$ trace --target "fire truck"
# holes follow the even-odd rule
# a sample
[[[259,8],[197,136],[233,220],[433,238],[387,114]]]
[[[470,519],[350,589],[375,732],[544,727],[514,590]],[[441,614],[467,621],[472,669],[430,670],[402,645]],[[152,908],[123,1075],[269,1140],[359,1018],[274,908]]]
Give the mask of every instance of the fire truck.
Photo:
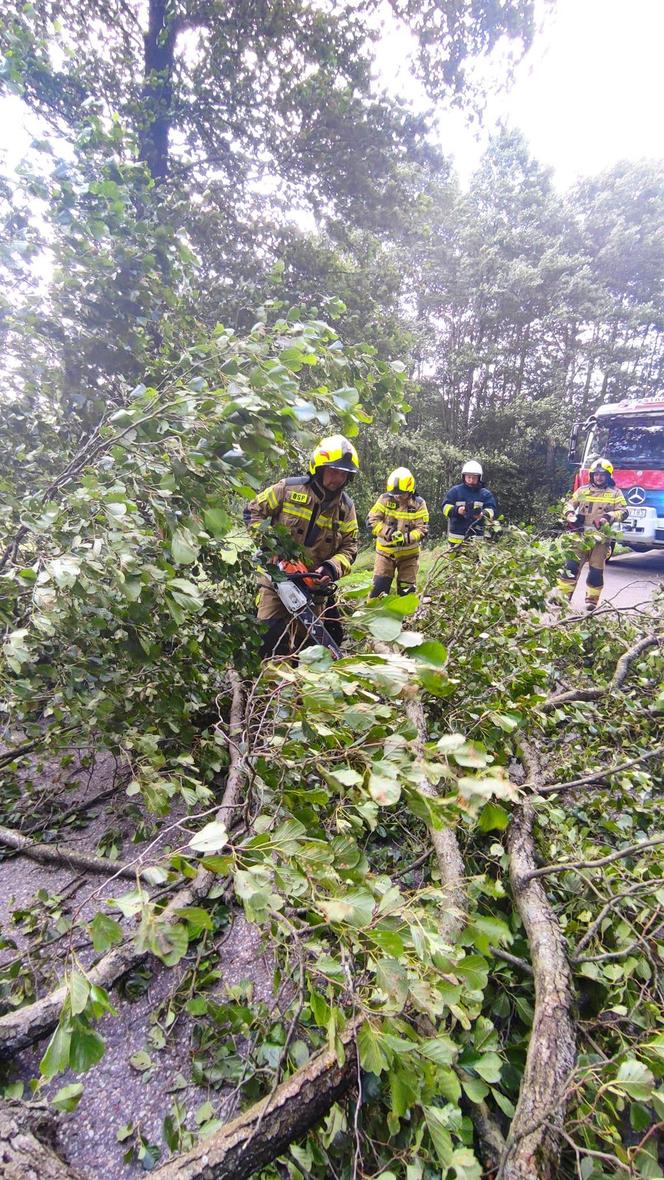
[[[635,550],[664,549],[664,399],[628,400],[600,405],[584,423],[576,422],[572,428],[569,451],[569,465],[577,469],[573,486],[574,490],[588,482],[590,464],[598,457],[607,457],[614,466],[613,479],[625,496],[629,509],[629,516],[621,526],[625,544]],[[580,444],[582,458],[578,459]]]

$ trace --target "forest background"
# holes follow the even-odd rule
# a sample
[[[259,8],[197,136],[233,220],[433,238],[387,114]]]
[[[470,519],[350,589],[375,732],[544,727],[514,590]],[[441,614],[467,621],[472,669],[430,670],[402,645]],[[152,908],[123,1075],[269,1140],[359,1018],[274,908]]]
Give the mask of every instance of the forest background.
[[[25,102],[42,129],[19,170],[0,176],[1,447],[2,816],[16,851],[26,833],[70,851],[88,836],[84,794],[103,760],[115,765],[91,872],[124,869],[136,888],[117,898],[80,886],[72,919],[49,893],[8,911],[2,932],[0,1047],[5,1072],[0,1118],[33,1087],[63,1113],[59,1135],[90,1119],[69,1159],[98,1148],[117,1174],[179,1151],[186,1176],[206,1175],[195,1140],[224,1134],[218,1119],[292,1081],[288,1135],[280,1140],[261,1113],[247,1131],[243,1176],[265,1163],[264,1177],[376,1175],[477,1180],[481,1176],[558,1178],[662,1177],[663,1062],[661,785],[662,629],[656,611],[607,609],[555,622],[544,612],[569,542],[507,529],[500,544],[472,547],[430,571],[430,605],[407,630],[415,596],[363,607],[364,586],[344,587],[348,653],[335,667],[315,648],[295,668],[258,665],[252,542],[237,521],[243,502],[279,474],[300,468],[312,443],[331,427],[356,437],[364,472],[354,486],[360,517],[393,465],[412,465],[440,532],[439,499],[469,453],[480,459],[511,521],[536,519],[568,485],[564,462],[569,423],[600,401],[661,390],[664,223],[664,164],[622,164],[560,196],[518,133],[498,132],[466,192],[431,139],[430,119],[384,93],[374,57],[382,3],[190,0],[40,0],[8,6],[1,15],[2,86]],[[388,16],[408,29],[417,51],[411,67],[430,97],[479,114],[485,97],[469,64],[501,47],[517,58],[534,36],[532,0],[390,0]],[[122,1129],[105,1125],[113,1004],[126,1020],[127,989],[159,977],[168,995],[149,1017],[144,1044],[157,1056],[188,1019],[185,1089],[208,1094],[193,1121],[173,1089],[160,1093],[159,1130],[143,1125],[148,1085],[165,1073],[161,1056]],[[274,993],[257,1005],[222,976],[238,928],[272,957]],[[312,1081],[322,1106],[302,1112],[302,1095]],[[123,1062],[122,1097],[138,1065]],[[335,1103],[337,1081],[351,1104]]]
[[[230,6],[221,20],[212,8],[177,9],[152,0],[145,39],[137,15],[123,7],[30,5],[3,20],[4,84],[40,114],[45,132],[16,174],[2,177],[2,353],[12,403],[3,425],[10,466],[42,453],[33,434],[36,408],[74,442],[99,415],[121,405],[134,384],[155,384],[192,344],[220,323],[242,333],[262,314],[268,321],[297,306],[334,319],[347,343],[366,342],[408,374],[410,412],[397,440],[382,427],[372,427],[359,439],[364,475],[357,490],[361,513],[393,465],[412,465],[440,531],[440,500],[467,456],[479,457],[508,517],[529,521],[566,488],[565,447],[571,421],[603,401],[645,396],[662,388],[662,273],[664,258],[664,167],[660,162],[622,163],[560,195],[518,131],[496,132],[466,192],[432,141],[428,119],[380,92],[364,22],[378,19],[377,5],[309,11],[290,4]],[[498,43],[528,44],[534,32],[531,6],[518,3],[508,15],[442,28],[437,44],[423,42],[417,71],[433,99],[479,108],[483,97],[469,81],[468,60]],[[390,18],[426,28],[428,5],[394,5]]]

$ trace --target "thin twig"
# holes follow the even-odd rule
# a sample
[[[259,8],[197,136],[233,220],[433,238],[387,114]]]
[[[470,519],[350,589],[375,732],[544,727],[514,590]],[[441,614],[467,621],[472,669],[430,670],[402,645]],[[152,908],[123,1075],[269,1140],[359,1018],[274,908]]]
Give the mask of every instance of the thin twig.
[[[641,851],[664,843],[664,834],[650,840],[639,842],[616,851],[602,858],[592,861],[586,861],[566,862],[561,864],[545,866],[537,869],[526,875],[523,881],[529,881],[556,873],[578,869],[597,868],[640,852]]]
[[[581,778],[567,782],[550,784],[536,788],[539,794],[543,794],[569,790],[604,780],[614,776],[631,767],[660,756],[664,756],[664,746],[659,746],[637,757],[585,776]],[[532,784],[525,783],[524,788]]]

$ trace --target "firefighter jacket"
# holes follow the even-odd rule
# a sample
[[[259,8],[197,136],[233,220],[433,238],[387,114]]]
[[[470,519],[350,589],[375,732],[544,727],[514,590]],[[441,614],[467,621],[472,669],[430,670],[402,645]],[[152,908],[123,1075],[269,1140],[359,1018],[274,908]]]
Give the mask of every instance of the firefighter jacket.
[[[327,495],[315,478],[303,475],[284,479],[262,491],[245,509],[245,524],[254,529],[264,520],[285,527],[302,547],[305,563],[311,571],[323,563],[328,564],[332,576],[336,579],[348,573],[358,553],[358,526],[354,502],[344,490]]]
[[[376,539],[376,552],[396,558],[405,557],[418,554],[421,542],[425,539],[428,533],[429,514],[425,500],[414,494],[409,495],[406,505],[402,507],[396,495],[387,491],[380,495],[368,514],[367,523]],[[391,539],[391,534],[401,532],[405,541],[395,544]]]
[[[498,512],[497,502],[492,492],[481,484],[473,488],[462,482],[448,489],[442,506],[443,516],[447,518],[453,531],[457,533],[466,533],[478,519],[482,511],[492,520]],[[456,506],[463,502],[466,506],[466,512],[460,516]]]
[[[611,524],[619,523],[627,517],[629,510],[624,496],[613,480],[609,480],[605,487],[597,487],[593,484],[582,485],[574,492],[564,508],[565,513],[573,512],[582,517],[584,527],[595,527],[599,525],[601,517],[606,517]]]

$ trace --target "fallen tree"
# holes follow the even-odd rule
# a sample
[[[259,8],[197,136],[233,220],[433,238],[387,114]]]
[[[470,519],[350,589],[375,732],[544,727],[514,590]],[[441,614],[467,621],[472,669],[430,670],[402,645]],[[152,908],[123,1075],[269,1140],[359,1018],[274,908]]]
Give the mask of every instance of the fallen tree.
[[[465,546],[430,579],[431,602],[411,631],[407,619],[418,603],[396,597],[350,614],[348,655],[336,664],[317,648],[302,653],[300,664],[257,668],[251,600],[252,541],[233,527],[231,495],[254,485],[288,437],[314,375],[305,373],[297,393],[270,376],[296,331],[318,361],[310,412],[331,412],[340,351],[333,330],[315,324],[257,330],[249,340],[216,344],[197,365],[196,385],[141,391],[88,449],[41,506],[49,511],[4,540],[3,582],[15,623],[6,634],[3,685],[15,733],[38,734],[48,757],[51,702],[54,749],[66,723],[122,759],[130,774],[129,797],[163,840],[173,831],[173,800],[208,822],[168,860],[172,897],[133,890],[119,899],[133,935],[113,919],[75,923],[72,945],[94,934],[99,960],[88,970],[71,953],[61,987],[23,1008],[15,995],[0,1018],[0,1047],[6,1059],[55,1028],[39,1068],[48,1082],[65,1069],[104,1068],[97,1020],[111,1008],[105,991],[153,954],[166,966],[183,965],[159,1037],[189,1021],[193,1074],[215,1105],[219,1088],[237,1117],[189,1151],[197,1132],[182,1109],[164,1119],[167,1148],[181,1155],[163,1167],[205,1176],[207,1145],[214,1143],[219,1171],[257,1166],[272,1180],[287,1170],[320,1180],[348,1169],[476,1179],[481,1167],[541,1180],[583,1165],[584,1180],[600,1180],[591,1169],[649,1175],[660,1104],[662,848],[658,807],[662,661],[661,627],[624,613],[542,624],[546,596],[564,557],[564,541],[543,542],[508,531],[497,546]],[[252,998],[251,977],[224,988],[224,934],[241,905],[275,985],[270,1000]],[[226,365],[261,405],[239,413],[226,390]],[[9,793],[28,812],[31,794],[8,761]],[[343,366],[370,401],[365,357]],[[624,1104],[630,1099],[635,1143],[624,1147]],[[529,744],[541,765],[519,773],[520,752]],[[224,799],[215,807],[212,791],[227,773]],[[353,400],[341,427],[356,425]],[[64,844],[54,817],[48,837]],[[229,686],[219,673],[237,665]]]
[[[39,863],[79,869],[98,875],[127,878],[131,880],[142,880],[149,884],[155,883],[149,871],[138,866],[125,865],[63,846],[34,842],[20,832],[0,825],[0,844],[12,849],[24,856]]]
[[[525,1067],[520,1086],[519,1098],[497,1174],[503,1180],[529,1180],[534,1176],[546,1180],[552,1180],[560,1174],[561,1130],[564,1122],[566,1099],[576,1060],[576,1038],[573,1014],[573,987],[565,943],[556,915],[541,885],[532,879],[535,854],[533,827],[535,816],[533,805],[529,800],[521,806],[511,821],[508,842],[511,882],[517,908],[525,928],[533,967],[535,994],[535,1008]]]
[[[226,1124],[220,1132],[204,1141],[187,1154],[176,1158],[156,1170],[153,1174],[157,1180],[244,1180],[285,1151],[290,1143],[306,1134],[351,1087],[359,1084],[355,1039],[358,1028],[357,1023],[352,1025],[341,1034],[336,1049],[321,1051],[266,1097]]]

